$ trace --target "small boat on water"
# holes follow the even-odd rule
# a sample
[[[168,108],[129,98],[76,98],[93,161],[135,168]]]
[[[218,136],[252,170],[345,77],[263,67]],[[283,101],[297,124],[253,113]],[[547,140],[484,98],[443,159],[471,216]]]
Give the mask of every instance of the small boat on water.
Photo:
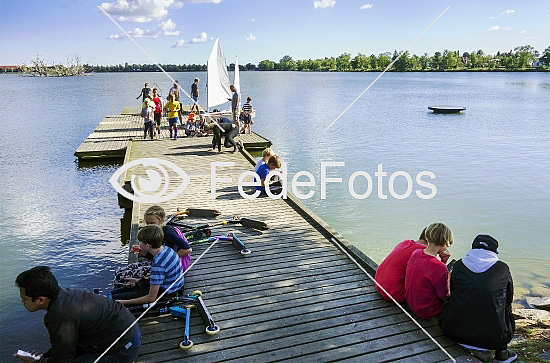
[[[466,107],[460,106],[429,106],[428,109],[432,110],[434,114],[435,113],[446,114],[455,113],[459,113],[462,111],[466,110]]]

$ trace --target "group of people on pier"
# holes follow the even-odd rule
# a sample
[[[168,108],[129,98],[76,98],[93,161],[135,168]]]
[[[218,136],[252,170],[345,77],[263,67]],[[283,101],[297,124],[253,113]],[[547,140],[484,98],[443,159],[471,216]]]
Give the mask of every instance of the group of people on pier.
[[[166,214],[162,207],[156,205],[148,208],[144,214],[145,226],[138,231],[139,250],[135,251],[143,257],[141,261],[116,269],[114,287],[108,297],[80,290],[60,288],[49,267],[39,266],[21,273],[16,280],[23,305],[30,312],[46,310],[44,321],[50,337],[51,349],[38,357],[38,362],[94,362],[103,352],[108,351],[101,362],[133,362],[140,350],[141,335],[138,323],[126,331],[136,320],[124,306],[153,303],[163,293],[163,300],[183,295],[184,282],[183,273],[191,264],[192,247],[179,229],[165,224]],[[434,223],[423,229],[418,240],[407,239],[399,243],[377,268],[375,279],[377,290],[386,300],[406,304],[417,317],[424,319],[437,318],[439,326],[445,335],[469,349],[478,350],[495,350],[495,362],[506,363],[514,361],[518,355],[507,347],[516,329],[511,309],[513,297],[513,280],[508,266],[498,258],[499,242],[490,235],[477,235],[470,249],[462,259],[449,261],[451,254],[449,250],[454,240],[451,229],[443,223]],[[277,184],[268,179],[269,172],[281,167],[281,159],[270,148],[266,148],[254,168],[260,185],[254,187],[263,195],[278,188]],[[36,362],[35,358],[15,353],[22,362]],[[116,344],[110,346],[119,336],[123,336]],[[234,125],[230,120],[221,124]]]
[[[498,259],[498,241],[490,235],[479,235],[474,239],[471,250],[461,260],[448,262],[450,255],[449,248],[453,243],[452,231],[443,223],[434,223],[423,230],[418,240],[407,239],[398,244],[378,267],[375,277],[377,289],[384,298],[390,301],[406,302],[412,312],[422,319],[437,318],[438,324],[445,335],[469,349],[476,350],[495,350],[495,362],[512,362],[518,355],[507,347],[514,334],[515,324],[511,309],[513,297],[513,281],[508,265]]]
[[[165,111],[167,117],[171,139],[178,139],[178,130],[183,127],[185,137],[204,136],[213,133],[213,127],[209,127],[204,114],[199,107],[199,78],[195,78],[191,86],[190,96],[193,103],[192,103],[185,123],[183,122],[184,116],[180,94],[180,89],[179,82],[176,80],[167,97],[167,102],[164,102],[157,88],[152,88],[152,94],[148,83],[145,84],[140,93],[136,99],[142,98],[141,116],[144,121],[144,140],[149,133],[150,140],[160,136],[160,131],[163,114]],[[232,97],[227,100],[231,102],[231,114],[232,118],[231,122],[235,125],[236,133],[250,133],[251,129],[253,108],[251,103],[252,99],[250,96],[240,109],[240,96],[234,85],[231,85]],[[218,123],[223,118],[218,115],[210,117],[213,123]],[[221,131],[225,133],[230,130]]]

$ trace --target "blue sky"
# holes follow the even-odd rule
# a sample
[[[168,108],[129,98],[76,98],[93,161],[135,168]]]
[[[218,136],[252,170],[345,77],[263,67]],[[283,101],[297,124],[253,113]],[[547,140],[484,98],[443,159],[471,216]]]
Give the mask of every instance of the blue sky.
[[[287,54],[296,59],[318,58],[338,55],[344,52],[369,54],[404,49],[448,6],[452,6],[427,33],[410,49],[411,53],[432,53],[446,49],[465,51],[482,49],[487,53],[509,50],[518,45],[531,44],[541,52],[550,45],[550,2],[538,0],[523,1],[435,0],[401,1],[391,0],[143,0],[114,0],[105,2],[81,0],[39,1],[16,1],[0,0],[0,46],[3,50],[0,54],[0,65],[21,64],[39,55],[47,61],[62,62],[75,53],[89,64],[151,63],[130,40],[122,38],[122,33],[96,6],[102,6],[127,30],[131,30],[139,43],[160,63],[206,63],[214,38],[218,36],[229,63],[237,54],[241,64],[258,62],[263,59],[278,60]]]

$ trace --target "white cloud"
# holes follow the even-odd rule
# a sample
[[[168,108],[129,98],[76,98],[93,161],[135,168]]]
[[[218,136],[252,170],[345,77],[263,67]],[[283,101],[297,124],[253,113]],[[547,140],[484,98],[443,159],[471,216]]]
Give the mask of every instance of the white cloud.
[[[526,30],[522,30],[518,33],[523,34],[527,33],[526,32]]]
[[[336,3],[336,0],[317,0],[313,2],[314,6],[315,9],[319,8],[323,8],[334,7]]]
[[[253,42],[257,39],[256,38],[253,34],[249,34],[249,35],[245,37],[245,40],[248,42]]]
[[[487,19],[492,20],[498,19],[498,17],[491,16]]]
[[[534,37],[526,37],[526,40],[530,40],[535,38]]]
[[[184,46],[185,42],[186,41],[182,39],[178,41],[171,46],[171,48],[182,48]]]
[[[193,38],[190,42],[191,44],[202,43],[207,41],[208,40],[208,36],[207,36],[206,32],[201,32],[198,38]]]
[[[158,20],[168,15],[168,9],[173,8],[178,9],[184,6],[185,3],[193,4],[202,3],[211,3],[218,4],[223,0],[117,0],[113,2],[105,2],[100,5],[101,8],[111,15],[118,17],[118,21],[135,22],[150,22],[154,20]]]
[[[255,22],[257,20],[255,18],[251,18],[251,22]]]
[[[175,0],[117,0],[112,3],[105,2],[100,5],[101,8],[111,15],[118,16],[118,21],[149,22],[155,19],[160,19],[168,14],[168,8],[175,4]]]
[[[515,10],[510,9],[508,10],[507,10],[501,13],[504,14],[510,14],[515,12]]]
[[[498,31],[502,30],[506,31],[507,30],[511,30],[511,27],[504,27],[503,25],[503,27],[496,25],[494,26],[493,26],[487,29],[486,31]]]
[[[180,32],[175,30],[176,25],[170,18],[168,20],[159,24],[156,28],[144,30],[140,28],[136,28],[133,30],[128,31],[128,34],[134,38],[146,38],[144,37],[157,38],[163,36],[175,36],[180,34]],[[116,34],[111,36],[108,38],[115,39],[124,39],[128,37],[124,34]]]
[[[364,5],[362,5],[359,9],[361,10],[368,9],[373,7],[373,5],[369,3],[368,3]]]

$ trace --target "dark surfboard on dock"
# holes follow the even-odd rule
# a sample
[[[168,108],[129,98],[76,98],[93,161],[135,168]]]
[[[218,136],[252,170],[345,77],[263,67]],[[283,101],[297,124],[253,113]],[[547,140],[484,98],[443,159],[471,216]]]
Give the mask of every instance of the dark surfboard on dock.
[[[429,106],[428,109],[432,110],[434,114],[435,113],[446,114],[455,113],[459,113],[462,111],[466,110],[466,107],[460,106]]]

